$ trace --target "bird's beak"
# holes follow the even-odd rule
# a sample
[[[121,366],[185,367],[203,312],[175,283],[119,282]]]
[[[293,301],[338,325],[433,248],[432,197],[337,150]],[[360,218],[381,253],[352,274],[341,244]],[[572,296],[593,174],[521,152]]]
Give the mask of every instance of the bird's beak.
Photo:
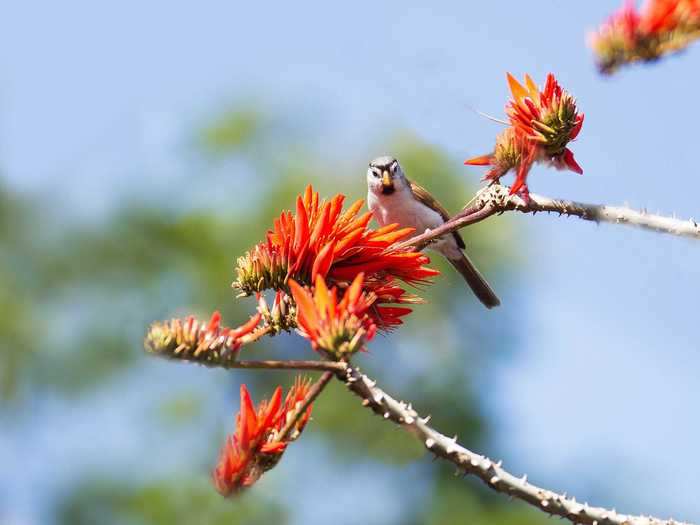
[[[382,177],[382,192],[385,194],[390,194],[394,192],[395,188],[388,171],[384,170]]]

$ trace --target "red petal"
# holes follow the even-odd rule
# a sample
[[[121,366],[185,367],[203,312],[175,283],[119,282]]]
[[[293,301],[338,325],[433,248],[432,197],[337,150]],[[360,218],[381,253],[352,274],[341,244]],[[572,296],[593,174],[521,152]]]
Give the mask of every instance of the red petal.
[[[265,430],[270,429],[276,422],[277,416],[279,416],[279,409],[281,405],[282,393],[282,389],[278,386],[275,390],[272,397],[265,408],[265,413],[264,417],[260,423],[260,429]]]
[[[578,135],[582,127],[584,119],[584,114],[580,114],[577,118],[574,126],[571,131],[569,135],[569,140],[574,140]]]
[[[529,98],[525,98],[523,101],[530,111],[532,118],[538,119],[540,118],[540,114],[539,110],[533,101]]]
[[[353,219],[357,214],[364,204],[364,200],[360,199],[351,205],[341,216],[339,220],[347,222]]]
[[[552,73],[548,73],[545,84],[544,90],[542,94],[542,104],[547,105],[551,103],[553,95],[558,85],[554,76]]]
[[[364,273],[360,272],[356,276],[351,285],[346,292],[345,296],[347,299],[347,305],[353,305],[357,301],[360,296],[362,292],[362,288],[364,279]]]
[[[574,157],[573,152],[566,147],[563,154],[563,158],[564,162],[569,169],[574,172],[579,174],[583,174],[583,170],[580,166],[576,161]]]
[[[221,315],[219,311],[215,311],[212,315],[206,330],[211,332],[215,331],[220,327]]]
[[[370,238],[374,242],[383,242],[389,244],[393,244],[393,243],[410,235],[415,232],[415,228],[408,227],[405,228],[374,237]]]
[[[314,302],[310,294],[292,279],[290,279],[288,283],[297,307],[297,312],[298,321],[309,334],[311,336],[318,325],[319,321]]]
[[[304,205],[307,209],[311,209],[313,194],[313,189],[311,185],[309,183],[305,189],[303,200]]]
[[[260,450],[262,453],[271,454],[278,454],[282,453],[285,449],[288,444],[281,442],[270,442],[272,443],[267,443],[262,446]]]
[[[324,318],[328,318],[328,313],[330,312],[330,317],[333,317],[334,309],[336,301],[335,298],[335,294],[330,293],[324,279],[319,274],[314,281],[315,286],[314,293],[314,299],[316,311]]]
[[[249,333],[258,325],[262,316],[259,312],[253,316],[244,324],[236,328],[232,331],[233,335],[237,338]]]
[[[337,243],[334,250],[336,255],[341,255],[345,249],[355,244],[363,235],[365,231],[364,227],[353,230],[347,235]]]
[[[523,159],[517,169],[516,178],[510,190],[510,195],[515,194],[525,187],[527,180],[527,176],[531,167],[532,162],[531,158],[535,156],[531,153],[524,159]]]
[[[329,232],[330,218],[330,203],[325,203],[320,216],[316,221],[316,223],[310,236],[310,245],[313,246],[326,236]]]
[[[315,258],[312,269],[311,279],[313,283],[318,275],[325,277],[333,261],[334,257],[335,243],[336,245],[335,239],[329,243],[325,245]]]
[[[257,431],[257,418],[254,406],[250,397],[250,395],[245,384],[242,384],[240,388],[240,410],[238,424],[238,430],[241,447],[245,449],[248,448],[251,439],[253,438]]]
[[[492,154],[488,154],[469,159],[464,161],[464,165],[470,165],[483,166],[492,164],[493,156]]]
[[[528,93],[525,87],[524,87],[509,73],[507,73],[507,78],[510,89],[514,98],[519,103],[521,99],[527,97]]]
[[[294,250],[298,251],[303,244],[308,240],[308,218],[302,198],[298,196],[296,206],[295,229]]]
[[[539,91],[537,86],[532,79],[527,73],[525,76],[525,84],[529,92],[529,96],[535,103],[539,103]]]
[[[342,209],[342,206],[345,198],[343,194],[339,194],[331,199],[330,204],[329,220],[331,224],[335,223]]]

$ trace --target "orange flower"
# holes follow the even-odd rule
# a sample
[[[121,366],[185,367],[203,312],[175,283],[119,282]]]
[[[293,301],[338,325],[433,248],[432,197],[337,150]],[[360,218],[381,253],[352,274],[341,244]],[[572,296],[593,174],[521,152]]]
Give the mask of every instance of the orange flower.
[[[216,310],[208,323],[201,322],[190,316],[184,320],[174,319],[168,322],[154,323],[150,328],[146,336],[145,345],[147,351],[167,357],[209,363],[220,364],[237,359],[239,349],[244,344],[257,338],[255,332],[265,329],[258,326],[262,317],[259,312],[247,322],[238,328],[221,327],[221,314]]]
[[[583,125],[584,115],[578,113],[575,99],[559,85],[553,74],[547,76],[544,89],[540,91],[529,75],[525,75],[525,85],[520,84],[509,72],[507,76],[513,99],[506,106],[510,126],[497,137],[494,153],[469,159],[464,163],[470,165],[487,165],[492,167],[485,176],[486,180],[497,181],[511,169],[516,170],[516,179],[511,188],[511,194],[519,192],[526,198],[528,194],[527,177],[533,162],[546,162],[559,169],[568,169],[577,173],[584,173],[567,145],[577,137]]]
[[[389,284],[372,287],[372,293],[376,298],[368,313],[380,330],[389,331],[395,327],[403,324],[402,317],[412,312],[411,308],[395,306],[385,306],[388,304],[419,304],[423,302],[421,298],[407,292],[400,287]]]
[[[290,417],[307,396],[310,386],[310,381],[298,378],[282,403],[282,389],[278,386],[270,400],[261,402],[256,411],[245,384],[240,387],[240,412],[236,418],[236,431],[227,438],[221,452],[218,463],[213,472],[213,481],[216,488],[222,495],[228,496],[252,485],[267,471],[274,467],[280,460],[288,444],[299,437],[310,417],[312,409],[310,405],[297,421],[288,436],[280,436],[280,432]]]
[[[515,128],[509,127],[497,136],[494,153],[466,160],[466,165],[492,166],[482,179],[497,183],[500,178],[512,169],[516,171],[516,178],[510,190],[511,194],[519,192],[527,192],[526,179],[537,153],[537,146],[523,134],[518,132]]]
[[[597,56],[598,68],[604,73],[609,74],[625,63],[641,61],[647,62],[655,60],[666,54],[681,50],[700,37],[700,0],[649,0],[639,12],[633,1],[629,0],[594,33],[589,36],[590,44]]]
[[[633,1],[626,0],[624,4],[619,10],[609,17],[607,21],[601,26],[597,33],[591,37],[591,43],[594,48],[598,52],[607,54],[604,49],[606,47],[629,51],[636,47],[640,24],[640,16],[636,9]]]
[[[573,159],[573,155],[565,146],[577,137],[583,124],[584,115],[578,113],[575,99],[561,87],[551,72],[547,77],[543,91],[539,91],[536,85],[529,76],[525,74],[525,88],[511,74],[507,75],[513,97],[506,109],[512,126],[521,132],[540,147],[545,158],[562,162],[562,167],[582,174],[582,170]]]
[[[269,307],[263,293],[261,292],[256,292],[256,298],[258,302],[257,310],[261,314],[266,327],[269,329],[270,335],[276,335],[283,331],[290,331],[296,327],[296,317],[293,305],[293,301],[291,297],[279,289],[275,293],[272,308]]]
[[[297,307],[297,321],[299,334],[310,340],[313,350],[324,352],[336,360],[364,349],[364,344],[373,338],[378,328],[368,312],[376,300],[376,295],[362,292],[364,275],[358,274],[339,302],[337,288],[328,289],[323,277],[317,276],[313,294],[293,280],[288,281]]]
[[[335,282],[349,284],[360,272],[366,275],[365,286],[370,287],[396,279],[413,284],[425,283],[439,272],[424,266],[430,262],[428,256],[413,250],[394,250],[391,245],[410,236],[414,230],[391,225],[375,230],[367,227],[372,213],[358,214],[363,205],[363,200],[355,202],[347,211],[342,211],[344,196],[339,194],[326,202],[320,201],[318,193],[308,186],[303,196],[297,197],[296,214],[285,212],[274,222],[273,229],[268,232],[266,241],[257,245],[243,257],[239,258],[237,268],[238,277],[234,285],[245,296],[268,289],[286,290],[289,278],[305,284],[312,284],[318,275]]]

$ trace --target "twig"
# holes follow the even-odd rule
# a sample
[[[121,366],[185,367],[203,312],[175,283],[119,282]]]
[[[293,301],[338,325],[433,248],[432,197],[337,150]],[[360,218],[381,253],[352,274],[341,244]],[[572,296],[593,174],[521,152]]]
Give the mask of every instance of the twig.
[[[421,249],[428,245],[431,241],[446,234],[483,220],[493,215],[509,211],[518,211],[524,213],[551,212],[590,221],[630,225],[657,232],[692,238],[700,239],[700,225],[693,219],[685,220],[653,214],[624,207],[590,204],[566,200],[553,199],[531,193],[528,203],[516,195],[509,195],[507,186],[491,185],[481,190],[477,195],[474,204],[461,212],[439,227],[412,238],[397,245],[399,249],[414,246]]]
[[[437,228],[411,238],[396,245],[396,249],[401,249],[413,246],[419,250],[423,249],[435,239],[451,232],[481,221],[499,212],[494,206],[488,203],[483,204],[479,201],[478,206],[473,206],[455,216],[445,223]]]
[[[242,361],[210,362],[190,361],[182,360],[214,367],[232,369],[267,369],[290,370],[305,370],[326,371],[338,373],[346,371],[347,366],[345,363],[329,361],[311,360],[246,360]]]
[[[501,462],[494,462],[488,458],[471,451],[457,443],[457,438],[448,438],[428,425],[429,417],[421,419],[411,405],[397,401],[377,386],[375,381],[360,373],[358,369],[348,366],[344,374],[338,374],[352,392],[362,398],[362,404],[384,418],[400,425],[423,443],[426,448],[434,454],[454,464],[465,474],[474,475],[494,490],[524,501],[546,513],[563,517],[576,524],[603,525],[687,525],[671,519],[665,520],[652,517],[621,514],[615,511],[579,503],[573,498],[528,483],[526,475],[519,478],[503,469]]]
[[[280,431],[276,437],[277,441],[284,441],[288,434],[292,431],[300,417],[304,414],[313,401],[318,397],[335,374],[333,371],[326,371],[321,376],[316,383],[312,386],[303,402],[286,421],[285,425]]]

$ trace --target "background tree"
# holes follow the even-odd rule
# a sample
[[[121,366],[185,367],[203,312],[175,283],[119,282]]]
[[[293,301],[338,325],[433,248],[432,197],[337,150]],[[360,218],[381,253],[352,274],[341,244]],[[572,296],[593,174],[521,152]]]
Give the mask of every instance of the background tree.
[[[547,27],[549,39],[533,39],[531,6],[495,5],[450,8],[449,13],[394,6],[373,8],[372,15],[392,20],[385,40],[357,38],[367,30],[367,13],[344,13],[350,34],[339,28],[335,14],[319,8],[280,7],[279,20],[268,18],[270,39],[253,38],[239,21],[263,19],[255,9],[220,17],[205,6],[194,12],[169,12],[176,21],[163,25],[159,6],[132,8],[102,14],[84,6],[48,7],[39,19],[19,5],[5,20],[3,61],[10,80],[4,94],[2,151],[6,177],[1,205],[2,375],[0,520],[47,522],[171,522],[175,521],[310,522],[313,516],[336,515],[336,508],[354,504],[366,522],[541,521],[540,515],[455,480],[448,470],[421,458],[422,450],[399,432],[367,415],[339,386],[332,386],[315,411],[315,430],[294,446],[281,468],[233,505],[212,492],[208,478],[212,454],[230,426],[241,380],[262,391],[292,378],[194,369],[145,360],[140,351],[143,328],[153,319],[220,308],[227,319],[243,318],[228,289],[234,257],[258,239],[272,217],[310,180],[327,196],[340,189],[357,198],[365,192],[358,180],[368,159],[389,149],[453,211],[470,199],[478,173],[459,169],[460,159],[488,150],[494,137],[466,107],[469,103],[494,114],[501,108],[506,88],[494,89],[504,70],[530,71],[539,79],[549,70],[563,72],[585,104],[587,141],[577,144],[576,156],[588,170],[583,178],[538,176],[540,192],[595,201],[630,202],[693,215],[695,180],[688,176],[694,135],[684,132],[697,69],[697,53],[659,65],[659,70],[632,70],[603,87],[583,65],[581,31],[556,21],[574,18],[593,28],[612,7],[602,2],[578,7],[552,5],[535,20]],[[532,222],[481,224],[467,230],[479,265],[493,273],[510,306],[497,320],[450,293],[450,280],[441,278],[402,335],[378,341],[364,367],[393,391],[420,391],[421,407],[450,430],[491,455],[504,456],[547,485],[563,472],[567,482],[555,484],[597,501],[667,515],[689,499],[682,489],[694,475],[672,460],[694,434],[693,418],[677,417],[697,394],[685,374],[697,364],[688,330],[694,316],[686,301],[697,263],[696,247],[680,241],[537,219]],[[177,97],[215,106],[212,111],[198,106],[171,146],[179,152],[161,165],[162,109],[179,108]],[[647,424],[632,408],[638,405],[658,424],[628,442],[612,428]],[[621,469],[589,468],[590,449],[614,455]],[[230,113],[220,106],[222,90],[259,94],[252,100],[238,100]],[[660,389],[645,399],[649,378],[668,377],[686,394]],[[316,92],[301,69],[281,66],[303,62],[321,66]],[[339,486],[332,508],[306,506],[330,486]],[[277,338],[271,352],[306,353],[304,344]],[[273,78],[248,75],[263,63],[283,89],[272,91]],[[140,128],[138,104],[157,112]],[[675,94],[657,105],[647,103],[671,85]],[[279,101],[278,93],[298,93],[299,107]],[[546,455],[529,432],[544,427]],[[258,41],[251,66],[239,50]],[[304,40],[296,30],[314,25],[313,40]],[[673,121],[674,134],[649,131]],[[599,416],[593,432],[579,421]],[[199,22],[207,30],[185,39]],[[439,333],[441,347],[424,350]],[[533,57],[547,57],[546,64],[533,68]],[[28,21],[38,38],[26,41]],[[678,512],[693,519],[691,503]],[[322,466],[308,477],[308,462]],[[376,80],[381,66],[393,72]],[[648,456],[654,442],[659,461]],[[417,136],[394,129],[421,130]]]

